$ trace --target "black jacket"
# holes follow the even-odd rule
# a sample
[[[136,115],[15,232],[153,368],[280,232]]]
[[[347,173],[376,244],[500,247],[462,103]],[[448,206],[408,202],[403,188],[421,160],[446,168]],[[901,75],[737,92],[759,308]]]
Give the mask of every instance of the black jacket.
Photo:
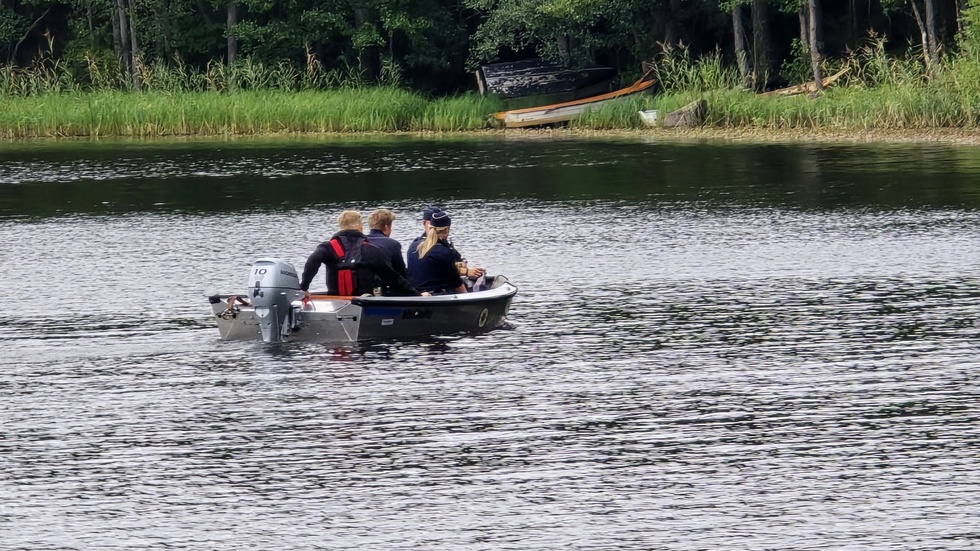
[[[354,290],[352,294],[356,296],[373,292],[376,277],[396,295],[419,295],[418,291],[402,276],[393,269],[384,252],[366,242],[365,236],[357,230],[343,230],[334,235],[331,240],[319,244],[315,250],[308,258],[305,264],[300,286],[306,292],[319,270],[321,264],[327,267],[326,281],[328,294],[337,295],[339,289],[337,272],[341,257],[337,256],[330,241],[338,238],[345,253],[352,246],[361,246],[361,261],[354,270]]]
[[[417,247],[409,251],[408,260],[408,278],[420,290],[440,293],[453,292],[463,283],[456,265],[456,256],[445,241],[439,240],[427,253],[424,258],[420,258]]]
[[[367,236],[367,241],[371,244],[382,250],[386,255],[393,269],[404,277],[406,273],[406,267],[404,259],[402,255],[402,246],[398,241],[385,235],[381,230],[371,229]]]

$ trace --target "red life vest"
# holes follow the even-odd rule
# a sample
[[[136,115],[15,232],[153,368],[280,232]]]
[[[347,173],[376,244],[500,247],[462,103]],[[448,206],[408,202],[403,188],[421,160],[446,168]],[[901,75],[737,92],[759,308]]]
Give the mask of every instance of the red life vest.
[[[366,240],[360,239],[356,241],[345,252],[339,238],[334,237],[330,242],[332,248],[338,259],[337,272],[338,294],[344,296],[350,296],[354,295],[357,270],[362,258],[362,254],[361,250],[363,245],[367,244]]]

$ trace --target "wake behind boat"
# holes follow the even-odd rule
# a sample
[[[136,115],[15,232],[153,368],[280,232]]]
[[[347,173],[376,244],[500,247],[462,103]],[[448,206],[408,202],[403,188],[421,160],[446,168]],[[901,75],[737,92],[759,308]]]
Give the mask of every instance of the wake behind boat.
[[[428,296],[387,297],[371,295],[348,297],[311,293],[310,300],[304,300],[296,270],[290,263],[274,258],[263,258],[256,261],[250,271],[246,292],[242,294],[216,294],[208,297],[215,315],[221,340],[261,340],[267,342],[295,341],[341,343],[487,331],[500,327],[504,322],[517,288],[501,275],[487,278],[487,290],[469,293]]]

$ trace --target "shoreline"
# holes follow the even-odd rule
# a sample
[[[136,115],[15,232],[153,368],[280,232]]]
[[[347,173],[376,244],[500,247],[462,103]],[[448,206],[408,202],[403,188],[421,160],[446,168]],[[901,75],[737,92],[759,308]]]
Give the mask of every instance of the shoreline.
[[[882,144],[930,144],[980,146],[980,129],[923,128],[919,129],[875,129],[861,130],[806,128],[796,129],[724,128],[703,127],[691,129],[674,129],[652,128],[600,130],[578,129],[514,129],[498,131],[509,134],[513,138],[521,137],[542,139],[565,137],[608,137],[643,138],[655,141],[703,143],[708,142],[741,143],[771,143]]]
[[[605,129],[563,128],[489,129],[454,131],[425,131],[299,132],[231,134],[199,134],[148,136],[72,136],[68,137],[48,136],[0,139],[0,143],[11,145],[25,144],[87,143],[91,144],[128,142],[149,143],[184,142],[212,142],[299,140],[311,140],[406,139],[481,139],[492,138],[508,140],[603,139],[626,139],[668,143],[787,144],[815,143],[828,144],[921,144],[967,146],[980,146],[980,129],[946,128],[866,129],[859,130],[810,128],[774,129],[748,127],[734,128],[703,127],[690,129],[640,128]]]

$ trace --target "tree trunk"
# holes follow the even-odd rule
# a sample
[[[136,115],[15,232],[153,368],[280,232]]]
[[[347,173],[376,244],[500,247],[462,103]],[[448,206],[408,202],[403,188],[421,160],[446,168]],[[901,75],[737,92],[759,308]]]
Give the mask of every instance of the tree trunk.
[[[121,38],[119,14],[117,9],[110,9],[109,12],[112,28],[113,50],[120,64],[122,71],[126,72],[127,70],[124,61],[125,57],[123,53],[123,47]]]
[[[361,74],[361,78],[367,82],[376,82],[378,77],[380,61],[378,55],[378,50],[376,46],[368,46],[360,49],[358,56]],[[353,10],[356,29],[360,29],[362,26],[370,23],[370,12],[369,8],[360,6],[355,6]]]
[[[934,67],[939,63],[939,48],[937,18],[934,0],[924,0],[925,6],[927,34],[929,38],[929,44],[930,48],[929,53],[931,65]]]
[[[741,5],[735,5],[732,10],[732,15],[735,53],[739,72],[743,84],[751,86],[751,67],[749,62],[747,49],[743,13],[745,8]]]
[[[238,21],[238,4],[236,0],[230,0],[227,6],[226,33],[227,35],[227,63],[229,66],[233,64],[237,58],[237,51],[238,49],[237,38],[235,34],[235,27]]]
[[[809,36],[810,40],[809,45],[811,64],[813,73],[815,89],[815,93],[818,94],[822,91],[822,78],[820,62],[820,49],[819,51],[820,27],[819,23],[821,16],[819,0],[808,0],[809,12]]]
[[[808,15],[807,17],[809,5],[805,6],[801,6],[798,12],[800,40],[801,45],[808,54],[810,50],[810,37]]]
[[[962,33],[964,29],[961,15],[962,11],[966,8],[966,4],[967,0],[958,0],[954,5],[954,12],[955,20],[957,23],[957,34]]]
[[[130,41],[129,37],[130,33],[129,29],[130,23],[126,8],[126,0],[116,0],[116,11],[118,20],[119,36],[119,55],[121,64],[127,76],[133,76],[133,61]]]
[[[140,65],[141,59],[139,43],[135,27],[130,16],[129,21],[130,46],[133,64],[132,65],[132,81],[135,89],[140,90],[142,82],[140,75]],[[132,0],[128,0],[127,7],[131,10],[133,6]]]
[[[8,64],[16,64],[16,58],[20,46],[30,35],[31,31],[39,24],[42,19],[44,19],[51,10],[49,6],[44,13],[33,22],[24,34],[15,45],[9,57]]]
[[[681,7],[679,0],[670,0],[667,4],[667,16],[665,21],[664,44],[670,48],[677,46],[682,42],[677,30],[678,27],[676,19]]]
[[[768,86],[772,73],[771,35],[767,0],[752,0],[753,48],[754,55],[753,72],[753,80],[757,89],[764,89]]]
[[[175,35],[173,25],[170,14],[173,12],[173,6],[174,0],[158,0],[159,8],[152,10],[154,11],[156,42],[157,46],[163,53],[164,58],[170,61],[174,56],[174,50],[172,46],[171,39]]]
[[[938,51],[935,46],[936,34],[934,29],[935,23],[934,5],[932,0],[923,0],[924,4],[924,9],[919,7],[918,0],[910,0],[910,4],[912,8],[915,19],[920,31],[921,43],[923,50],[923,54],[927,76],[933,76],[934,70],[934,65],[938,60]],[[922,14],[925,10],[925,16]]]

